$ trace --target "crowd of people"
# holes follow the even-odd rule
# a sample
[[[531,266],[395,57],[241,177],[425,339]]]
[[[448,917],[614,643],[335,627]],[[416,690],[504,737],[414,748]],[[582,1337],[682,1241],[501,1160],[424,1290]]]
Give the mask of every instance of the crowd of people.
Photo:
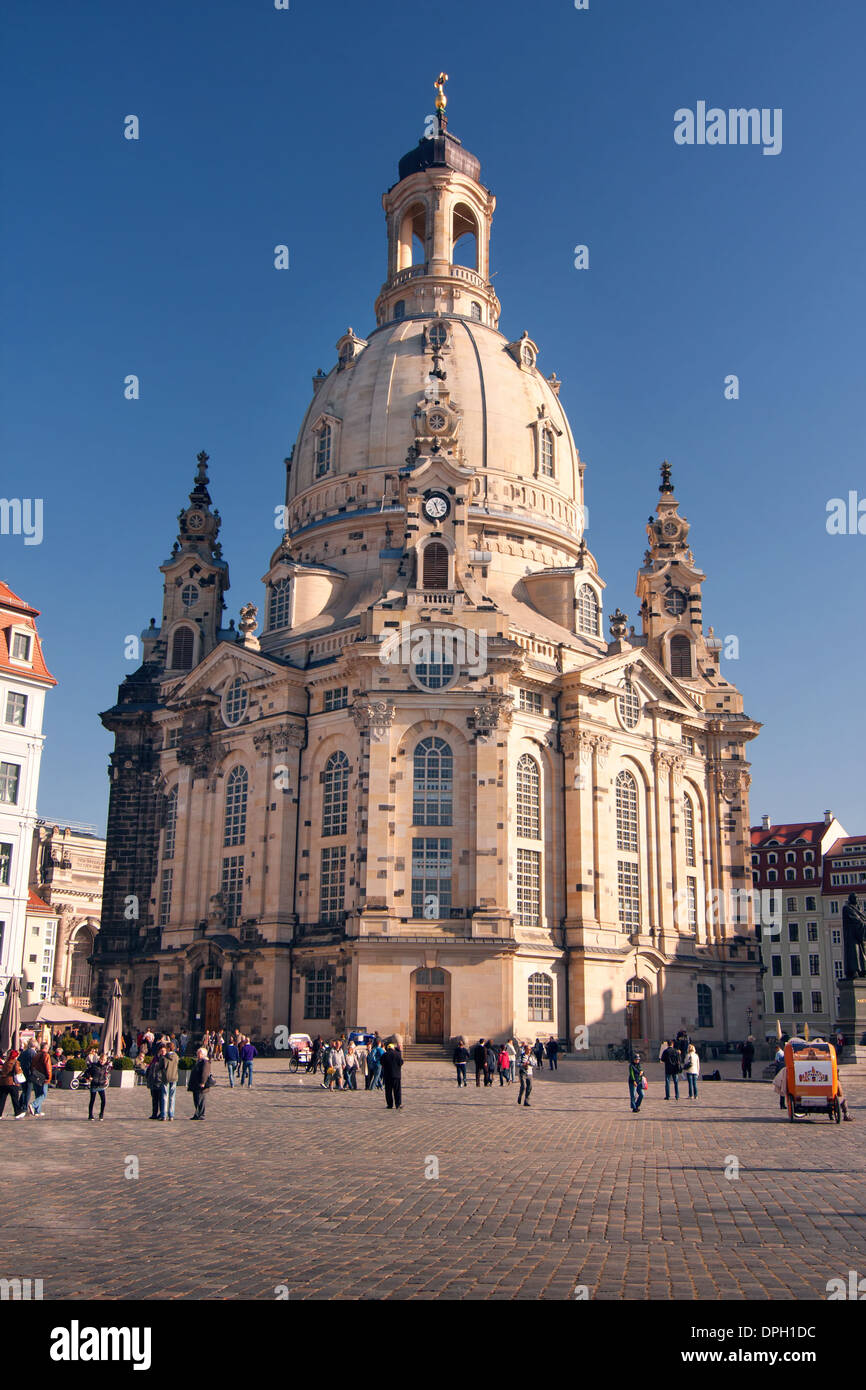
[[[544,1045],[538,1037],[533,1045],[510,1038],[505,1042],[496,1044],[491,1040],[480,1038],[470,1051],[464,1038],[460,1037],[454,1049],[452,1059],[455,1068],[458,1088],[467,1088],[467,1068],[471,1059],[474,1065],[476,1088],[492,1086],[497,1075],[501,1087],[519,1081],[518,1104],[528,1105],[532,1087],[532,1071],[534,1067],[542,1068],[546,1055],[550,1070],[557,1070],[558,1043],[552,1038]]]

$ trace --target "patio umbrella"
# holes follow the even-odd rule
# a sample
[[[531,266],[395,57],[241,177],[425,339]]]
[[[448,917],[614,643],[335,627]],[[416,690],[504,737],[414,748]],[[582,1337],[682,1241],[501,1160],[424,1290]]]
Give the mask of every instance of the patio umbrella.
[[[5,1056],[9,1049],[18,1047],[18,1038],[21,1020],[20,1015],[20,985],[18,977],[13,976],[9,979],[2,1014],[0,1018],[0,1051]]]
[[[122,993],[119,981],[115,979],[113,989],[110,997],[108,1009],[100,1037],[100,1049],[115,1056],[122,1056],[123,1048],[122,1025]]]
[[[28,1005],[21,1010],[20,1021],[28,1025],[45,1024],[49,1026],[57,1026],[73,1023],[88,1023],[103,1024],[103,1018],[79,1009],[53,1004],[46,1001],[39,1004]]]

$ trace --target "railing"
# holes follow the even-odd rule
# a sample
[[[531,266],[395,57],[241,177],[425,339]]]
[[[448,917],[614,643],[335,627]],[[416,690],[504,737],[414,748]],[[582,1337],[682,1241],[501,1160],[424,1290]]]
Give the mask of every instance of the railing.
[[[429,590],[421,589],[407,591],[407,603],[411,606],[423,606],[427,605],[447,607],[463,607],[465,602],[465,595],[461,592],[449,590],[433,589]]]

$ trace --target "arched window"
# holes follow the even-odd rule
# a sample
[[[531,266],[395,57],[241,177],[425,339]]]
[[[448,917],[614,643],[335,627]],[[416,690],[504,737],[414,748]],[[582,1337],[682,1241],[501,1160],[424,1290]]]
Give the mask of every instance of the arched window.
[[[393,316],[395,320],[402,320],[405,315],[405,300],[400,300],[395,303],[393,311]]]
[[[530,975],[528,982],[528,1017],[531,1022],[549,1021],[553,1019],[553,981],[551,976],[537,972]]]
[[[268,626],[270,630],[280,629],[289,625],[290,617],[290,604],[291,582],[288,578],[284,577],[271,584],[269,597]]]
[[[315,477],[319,478],[328,473],[331,467],[332,443],[332,426],[328,423],[324,423],[317,432],[315,446]]]
[[[774,869],[769,869],[767,875],[768,882],[773,882],[777,881],[777,871]]]
[[[71,997],[78,998],[90,998],[92,973],[88,958],[91,954],[93,949],[93,940],[91,934],[82,927],[75,939],[71,956],[69,989]]]
[[[142,989],[142,1018],[146,1021],[152,1021],[157,1019],[160,1007],[160,993],[158,977],[152,976],[145,979]]]
[[[478,270],[478,245],[476,220],[470,208],[463,204],[458,204],[454,207],[452,226],[452,264],[465,266],[474,270]]]
[[[588,584],[582,584],[578,592],[577,606],[579,631],[588,635],[600,636],[600,607],[598,598],[593,588]]]
[[[165,829],[163,857],[169,859],[174,857],[175,849],[178,794],[178,789],[176,785],[167,796],[165,808]]]
[[[480,322],[482,319],[482,313],[481,306],[478,302],[472,301],[470,307],[470,318],[474,321]]]
[[[248,775],[244,767],[236,766],[229,774],[226,784],[225,818],[224,825],[224,846],[242,845],[245,839],[248,786]]]
[[[246,687],[246,679],[242,676],[237,676],[226,687],[223,698],[223,715],[225,722],[229,725],[239,724],[246,711],[248,702],[248,693]]]
[[[417,745],[414,755],[413,825],[449,825],[453,824],[453,755],[450,746],[439,737],[426,737]]]
[[[705,984],[697,984],[697,1027],[702,1028],[709,1028],[713,1026],[713,1008],[712,993],[710,987]]]
[[[776,864],[777,860],[777,855],[774,853],[770,853],[767,857],[768,864]]]
[[[322,836],[341,836],[347,834],[349,777],[350,765],[348,756],[341,750],[332,754],[327,761],[322,775],[323,793]]]
[[[621,686],[622,692],[617,699],[618,713],[625,728],[630,729],[636,728],[640,720],[642,706],[640,698],[630,681],[626,679]]]
[[[421,967],[414,972],[414,978],[416,986],[443,986],[445,983],[445,973],[443,969],[436,967]]]
[[[670,651],[671,673],[674,677],[689,678],[692,674],[692,663],[691,644],[688,638],[682,634],[678,634],[672,637],[670,644]]]
[[[516,834],[524,838],[541,839],[540,792],[540,772],[538,763],[527,753],[519,758],[517,766]]]
[[[188,670],[192,668],[194,648],[194,634],[191,628],[184,626],[175,630],[172,645],[171,670]]]
[[[422,587],[426,589],[447,589],[448,585],[449,558],[446,546],[438,542],[429,542],[423,552],[423,570]]]
[[[630,772],[623,770],[618,773],[616,780],[616,811],[617,845],[618,850],[633,853],[638,852],[638,813],[637,786],[634,778]]]
[[[796,872],[794,868],[789,868],[785,870],[785,877],[787,881],[792,881],[796,879]]]
[[[554,477],[554,443],[552,431],[544,428],[541,433],[540,471],[541,475],[547,477]]]
[[[687,867],[694,867],[696,863],[695,840],[695,825],[693,804],[689,796],[685,794],[683,803],[685,840],[685,858]]]

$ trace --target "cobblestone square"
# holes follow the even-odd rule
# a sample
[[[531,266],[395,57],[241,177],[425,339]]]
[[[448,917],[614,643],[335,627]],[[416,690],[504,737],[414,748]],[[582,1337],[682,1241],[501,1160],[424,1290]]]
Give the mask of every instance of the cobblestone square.
[[[317,1077],[291,1076],[282,1062],[258,1061],[252,1090],[229,1089],[219,1065],[203,1123],[190,1130],[191,1097],[180,1089],[174,1124],[149,1122],[150,1098],[144,1087],[110,1090],[104,1123],[88,1123],[86,1095],[52,1091],[43,1121],[0,1122],[0,1151],[7,1190],[17,1194],[4,1219],[5,1266],[18,1275],[43,1279],[45,1299],[166,1298],[277,1299],[286,1285],[291,1299],[823,1299],[828,1279],[866,1272],[866,1162],[863,1155],[866,1084],[846,1082],[855,1123],[838,1126],[823,1119],[789,1124],[768,1084],[731,1079],[702,1083],[699,1100],[664,1101],[660,1067],[649,1066],[650,1088],[642,1115],[631,1114],[623,1065],[568,1061],[536,1078],[529,1115],[515,1104],[516,1086],[458,1090],[448,1063],[406,1064],[403,1110],[387,1112],[382,1093],[325,1094]]]

